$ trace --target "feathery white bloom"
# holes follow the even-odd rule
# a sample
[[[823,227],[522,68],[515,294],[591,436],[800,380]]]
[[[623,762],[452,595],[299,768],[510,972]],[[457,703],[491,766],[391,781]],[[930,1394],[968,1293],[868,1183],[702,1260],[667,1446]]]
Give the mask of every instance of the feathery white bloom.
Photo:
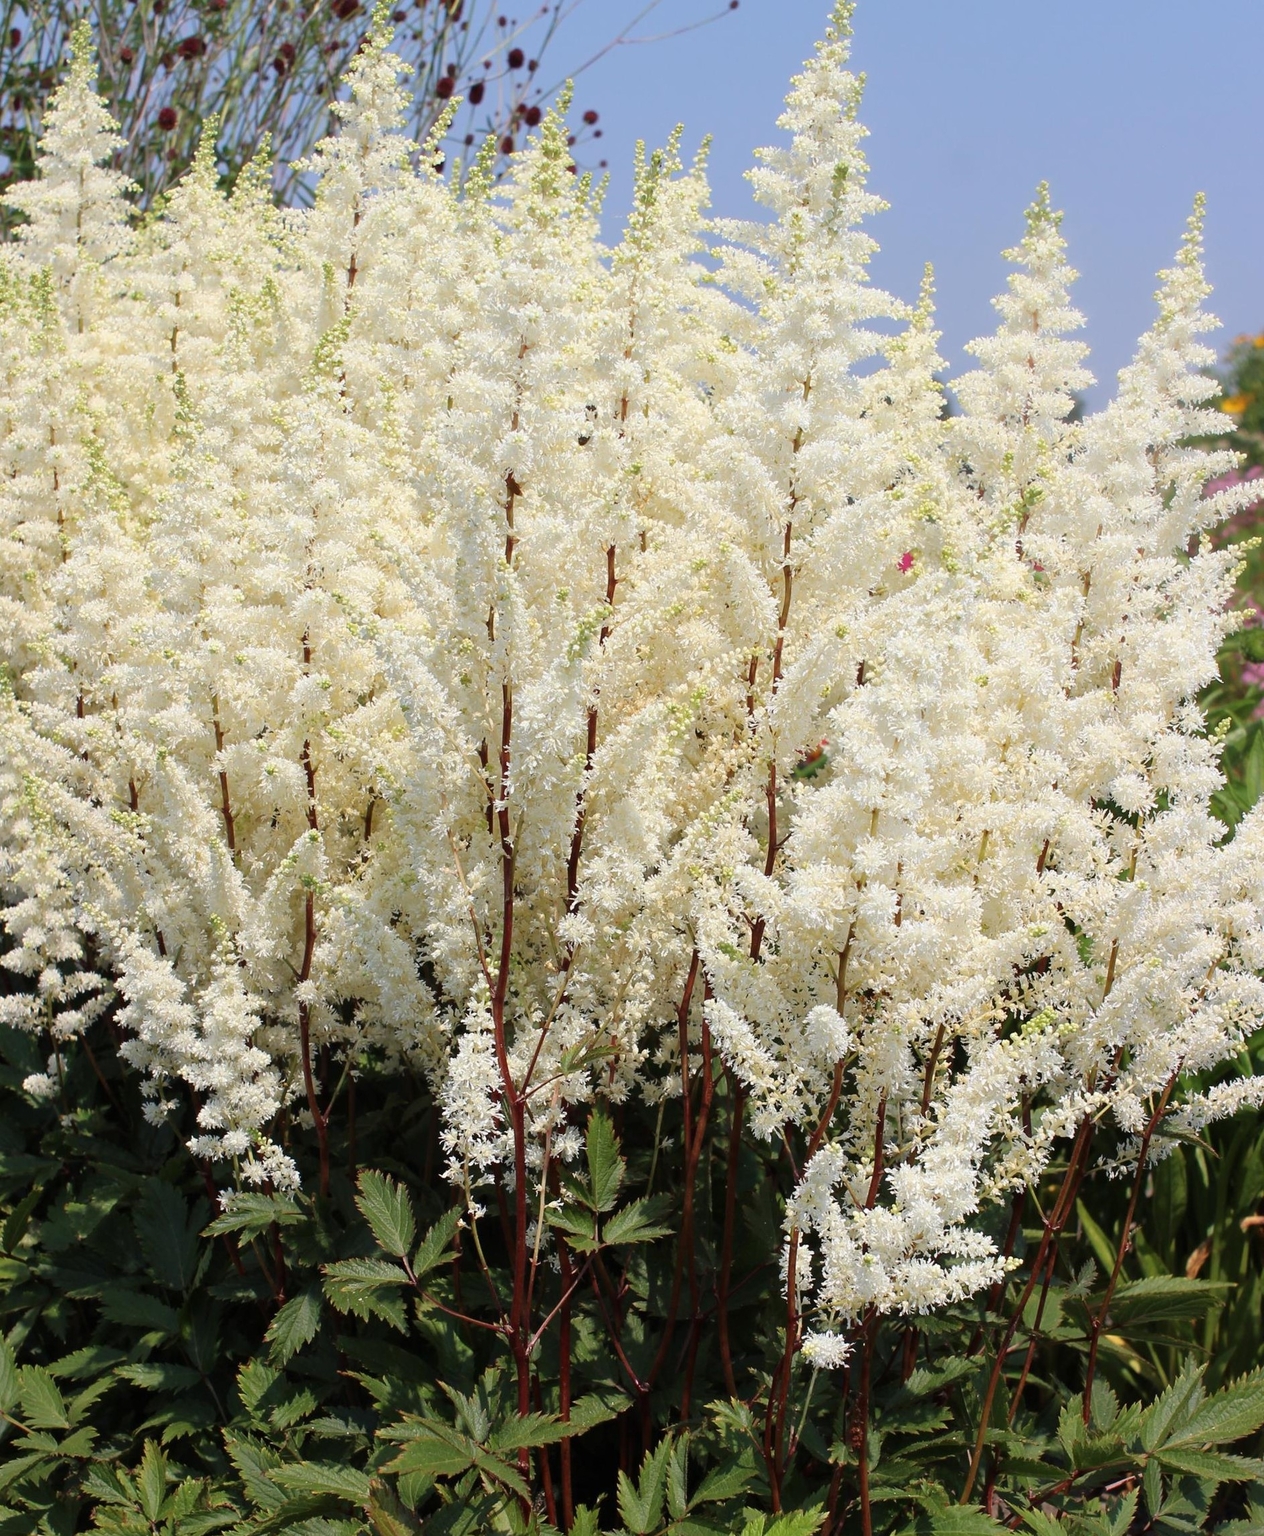
[[[1086,374],[1059,216],[1039,189],[992,336],[974,344],[958,417],[944,420],[929,275],[913,308],[872,287],[860,83],[846,68],[851,7],[843,3],[787,98],[784,147],[762,152],[752,183],[772,222],[727,224],[711,271],[704,158],[639,151],[633,213],[617,247],[599,246],[593,187],[571,172],[563,103],[494,188],[486,155],[450,185],[403,139],[398,65],[380,19],[353,67],[339,132],[313,155],[314,207],[277,215],[256,164],[227,198],[214,182],[213,132],[160,216],[132,235],[83,31],[40,149],[37,179],[9,194],[30,222],[0,258],[0,876],[11,966],[32,984],[0,1017],[64,1043],[120,995],[125,1059],[145,1077],[153,1119],[192,1097],[198,1154],[231,1165],[235,1182],[293,1188],[299,1174],[277,1142],[283,1112],[324,1124],[312,1059],[426,1072],[441,1104],[447,1169],[470,1203],[497,1176],[539,1187],[547,1157],[578,1157],[582,1106],[638,1094],[661,1105],[713,1050],[741,1085],[756,1135],[799,1127],[814,1148],[788,1212],[785,1253],[820,1324],[803,1348],[821,1367],[845,1360],[848,1328],[871,1312],[940,1308],[1004,1277],[984,1208],[1038,1175],[1088,1115],[1142,1137],[1168,1084],[1232,1058],[1264,1014],[1264,815],[1247,817],[1227,847],[1209,809],[1220,771],[1196,704],[1224,632],[1230,556],[1191,548],[1191,537],[1238,503],[1200,493],[1227,460],[1188,446],[1207,426],[1200,208],[1158,296],[1158,315],[1106,411],[1071,421]],[[1171,1099],[1173,1124],[1193,1129],[1262,1095],[1254,1080]]]

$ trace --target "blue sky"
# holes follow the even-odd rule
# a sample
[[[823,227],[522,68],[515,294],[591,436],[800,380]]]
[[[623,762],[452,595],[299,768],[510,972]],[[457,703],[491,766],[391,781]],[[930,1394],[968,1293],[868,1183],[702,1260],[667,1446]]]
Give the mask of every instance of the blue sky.
[[[1155,272],[1172,258],[1196,191],[1208,194],[1207,265],[1216,290],[1211,304],[1226,326],[1212,341],[1220,347],[1239,331],[1264,329],[1264,136],[1257,75],[1264,60],[1263,0],[864,0],[859,0],[854,25],[853,66],[869,76],[864,109],[872,185],[892,206],[872,227],[882,247],[873,269],[875,281],[912,299],[925,260],[935,263],[943,351],[955,373],[964,367],[963,342],[993,325],[989,299],[1005,282],[1001,251],[1021,235],[1023,210],[1040,178],[1049,179],[1080,279],[1075,298],[1086,315],[1100,402],[1151,317]],[[577,80],[576,108],[598,108],[604,137],[594,149],[608,160],[612,179],[606,221],[612,233],[628,204],[632,147],[638,136],[657,144],[682,120],[688,147],[710,132],[715,212],[731,216],[751,209],[744,173],[756,145],[772,141],[785,86],[824,26],[828,0],[743,0],[739,9],[711,27],[650,45],[618,47]],[[559,34],[541,75],[560,75],[580,64],[638,14],[646,0],[584,0]],[[663,0],[641,31],[666,33],[719,9],[727,0]]]

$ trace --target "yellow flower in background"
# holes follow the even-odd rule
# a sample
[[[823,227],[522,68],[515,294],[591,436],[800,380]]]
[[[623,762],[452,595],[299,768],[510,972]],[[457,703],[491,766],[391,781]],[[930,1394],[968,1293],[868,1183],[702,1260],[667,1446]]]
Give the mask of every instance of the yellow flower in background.
[[[1219,405],[1219,409],[1228,414],[1237,416],[1244,413],[1251,397],[1244,394],[1239,394],[1222,399]]]
[[[1253,337],[1253,343],[1254,347],[1264,349],[1264,332],[1262,332]]]

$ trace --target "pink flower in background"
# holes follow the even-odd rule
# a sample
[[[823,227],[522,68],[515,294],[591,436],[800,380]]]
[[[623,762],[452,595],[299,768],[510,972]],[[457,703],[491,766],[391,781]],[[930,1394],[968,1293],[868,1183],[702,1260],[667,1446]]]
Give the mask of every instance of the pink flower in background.
[[[912,551],[905,551],[900,557],[897,563],[897,567],[902,573],[906,573],[913,567],[915,558]]]

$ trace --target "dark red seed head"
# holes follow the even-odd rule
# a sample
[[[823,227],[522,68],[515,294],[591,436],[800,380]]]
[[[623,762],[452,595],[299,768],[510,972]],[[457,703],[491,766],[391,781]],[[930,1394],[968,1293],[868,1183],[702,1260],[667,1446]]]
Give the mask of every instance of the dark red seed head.
[[[524,120],[528,127],[535,127],[540,123],[542,116],[541,108],[537,106],[531,106],[524,113]]]
[[[124,46],[119,49],[119,58],[122,63],[126,65],[131,65],[135,56],[133,51],[130,47]]]
[[[192,59],[198,57],[205,52],[206,45],[201,35],[193,35],[181,39],[176,48],[177,55],[185,59]]]
[[[452,96],[455,83],[451,77],[446,75],[439,78],[435,86],[435,94],[441,99],[446,100]]]
[[[474,139],[474,134],[470,133],[464,137],[464,143],[467,147],[472,146],[475,140]]]
[[[588,109],[583,114],[583,122],[588,125],[593,125],[597,123],[599,119],[599,114],[596,110]]]
[[[289,42],[285,42],[280,45],[279,52],[288,62],[292,62],[296,52],[295,45]]]
[[[407,13],[402,10],[397,10],[392,13],[392,20],[396,23],[403,23],[407,18]]]
[[[160,63],[162,67],[169,70],[173,67],[174,61],[174,55],[168,51],[161,56]]]
[[[538,60],[530,59],[527,66],[529,72],[534,73],[538,68]]]
[[[157,116],[157,124],[161,130],[169,132],[177,126],[178,115],[175,109],[169,105],[161,109]]]
[[[515,145],[512,135],[505,135],[500,142],[500,149],[502,154],[509,155],[514,152]]]
[[[20,29],[15,27],[10,30],[9,37],[10,46],[14,49],[19,48],[22,38],[22,33]]]
[[[207,0],[207,9],[212,12],[221,12],[227,9],[228,4],[228,0]]]
[[[508,68],[516,69],[521,68],[525,61],[525,55],[522,49],[515,47],[508,52],[507,59]]]
[[[485,86],[483,81],[479,80],[472,83],[468,92],[468,100],[473,105],[477,105],[481,103],[484,97],[485,91]]]

